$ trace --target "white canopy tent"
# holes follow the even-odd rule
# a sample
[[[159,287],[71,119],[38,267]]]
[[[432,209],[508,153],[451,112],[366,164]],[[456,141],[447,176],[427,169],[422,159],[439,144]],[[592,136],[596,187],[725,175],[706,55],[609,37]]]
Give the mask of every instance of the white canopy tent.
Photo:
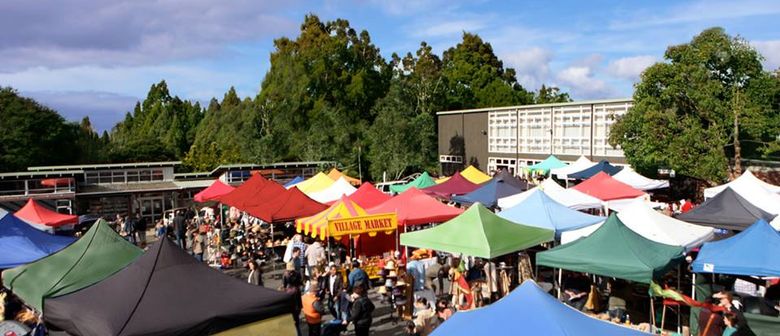
[[[308,196],[314,200],[321,203],[327,203],[335,201],[340,199],[344,195],[348,196],[355,192],[357,189],[348,182],[344,177],[341,177],[337,180],[327,188],[323,190],[309,194]]]
[[[596,164],[588,159],[584,156],[580,156],[576,161],[572,163],[565,167],[554,169],[551,170],[550,175],[554,175],[560,179],[567,179],[569,174],[572,174],[586,169],[591,167]]]
[[[642,201],[637,201],[623,207],[617,216],[623,223],[633,231],[648,239],[664,244],[684,247],[689,249],[699,245],[711,239],[715,233],[713,228],[690,224],[665,215],[654,210]],[[560,241],[564,244],[589,235],[601,226],[601,224],[596,224],[581,229],[563,232]]]
[[[595,208],[603,208],[603,202],[595,197],[586,194],[574,189],[568,189],[564,188],[550,178],[546,178],[540,185],[525,192],[498,199],[498,206],[503,209],[507,209],[520,203],[528,197],[534,189],[540,189],[548,196],[557,202],[576,210],[581,210]]]
[[[736,179],[728,183],[721,185],[704,189],[704,195],[705,199],[712,198],[724,190],[728,187],[741,186],[750,186],[754,187],[757,186],[763,188],[769,193],[780,194],[780,186],[773,185],[759,179],[748,170],[746,170],[743,174]]]
[[[639,174],[630,167],[626,166],[619,172],[612,177],[617,180],[640,190],[644,191],[665,188],[669,187],[669,180],[657,180],[648,178]]]

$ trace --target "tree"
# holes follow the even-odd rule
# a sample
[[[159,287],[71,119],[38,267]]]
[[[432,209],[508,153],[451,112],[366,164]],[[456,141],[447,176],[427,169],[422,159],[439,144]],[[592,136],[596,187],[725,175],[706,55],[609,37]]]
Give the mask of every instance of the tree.
[[[715,182],[723,180],[729,170],[729,156],[734,160],[735,173],[740,173],[742,157],[760,157],[767,154],[780,131],[778,119],[778,81],[762,69],[760,54],[741,38],[729,36],[720,28],[710,28],[694,37],[690,43],[669,47],[665,54],[666,62],[655,64],[644,71],[634,93],[634,107],[614,124],[610,136],[610,144],[622,146],[629,162],[642,172],[653,172],[659,168],[671,168],[684,175],[692,176]]]
[[[78,127],[77,140],[75,145],[79,150],[80,156],[77,162],[82,164],[103,163],[107,162],[108,158],[107,147],[109,143],[107,133],[104,132],[104,138],[99,137],[92,125],[89,117],[84,117]]]
[[[572,100],[568,93],[563,92],[562,93],[558,87],[548,87],[543,84],[539,90],[534,96],[534,103],[539,104],[560,103],[571,102]]]

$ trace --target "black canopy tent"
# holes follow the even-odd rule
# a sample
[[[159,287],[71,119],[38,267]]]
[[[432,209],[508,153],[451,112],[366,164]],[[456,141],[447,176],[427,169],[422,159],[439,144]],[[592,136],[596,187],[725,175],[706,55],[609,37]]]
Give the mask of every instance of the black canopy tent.
[[[714,197],[707,200],[702,204],[687,212],[676,216],[677,219],[687,222],[702,225],[723,229],[742,231],[746,229],[758,220],[762,219],[770,222],[775,216],[766,212],[750,203],[729,187],[725,189]]]
[[[168,239],[162,239],[150,247],[148,251],[125,269],[94,285],[70,294],[45,301],[45,322],[74,335],[208,335],[264,320],[291,314],[293,306],[292,296],[259,286],[252,285],[212,269],[186,253]],[[293,324],[291,317],[288,323]]]

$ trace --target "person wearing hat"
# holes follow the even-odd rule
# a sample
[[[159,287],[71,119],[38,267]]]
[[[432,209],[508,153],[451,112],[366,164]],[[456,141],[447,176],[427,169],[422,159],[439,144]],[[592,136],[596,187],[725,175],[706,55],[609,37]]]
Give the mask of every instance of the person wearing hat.
[[[421,260],[426,255],[427,251],[423,250],[416,250],[411,257],[411,261],[406,265],[407,272],[413,277],[413,291],[421,291],[425,289],[425,266]]]
[[[352,323],[355,327],[355,336],[368,336],[371,324],[372,324],[372,314],[375,308],[375,306],[367,296],[367,285],[361,282],[356,282],[353,288],[353,293],[350,297],[352,304],[349,317],[342,323],[345,325]]]
[[[321,330],[322,315],[326,313],[325,309],[317,295],[318,287],[314,281],[309,287],[309,290],[301,298],[302,309],[308,326],[309,336],[320,336]]]

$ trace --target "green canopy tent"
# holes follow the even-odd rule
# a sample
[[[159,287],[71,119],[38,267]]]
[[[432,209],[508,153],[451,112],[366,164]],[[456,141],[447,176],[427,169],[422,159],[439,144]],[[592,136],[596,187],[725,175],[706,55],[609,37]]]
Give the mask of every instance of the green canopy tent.
[[[74,292],[97,283],[124,268],[143,253],[141,249],[129,243],[115,232],[102,218],[96,222],[82,237],[70,245],[54,254],[50,255],[35,262],[4,271],[3,276],[3,285],[12,291],[26,303],[40,312],[43,308],[43,301],[47,298],[60,296]]]
[[[412,181],[408,183],[400,185],[394,185],[390,186],[390,190],[394,193],[401,193],[412,187],[414,187],[418,189],[422,189],[428,187],[436,185],[435,181],[431,177],[427,172],[424,172]]]
[[[653,279],[664,274],[683,259],[684,247],[675,246],[658,243],[645,238],[631,230],[620,221],[614,212],[602,226],[589,236],[577,240],[537,254],[536,259],[538,265],[546,266],[646,283],[650,283]]]
[[[561,161],[556,157],[554,155],[550,155],[549,157],[542,161],[536,164],[527,167],[526,169],[530,172],[539,172],[544,175],[546,175],[551,171],[549,170],[565,167],[568,165]]]
[[[518,224],[499,217],[478,202],[460,215],[446,222],[432,228],[401,234],[400,241],[402,245],[425,248],[452,253],[462,253],[467,255],[489,259],[528,248],[554,239],[554,234],[552,230]]]

